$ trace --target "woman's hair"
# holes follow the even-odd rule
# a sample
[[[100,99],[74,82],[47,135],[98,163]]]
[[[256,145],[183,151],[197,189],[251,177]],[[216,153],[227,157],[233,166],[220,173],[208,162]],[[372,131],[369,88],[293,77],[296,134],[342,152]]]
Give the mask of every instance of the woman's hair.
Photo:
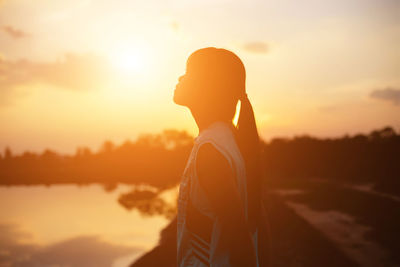
[[[248,217],[251,229],[257,226],[257,222],[259,218],[261,206],[263,185],[263,173],[261,167],[261,150],[260,141],[255,121],[255,118],[252,106],[247,96],[239,101],[241,101],[240,113],[237,125],[237,129],[236,138],[240,149],[245,161],[248,193]]]
[[[206,87],[204,93],[208,95],[211,102],[216,101],[219,107],[218,112],[224,113],[226,117],[233,120],[235,113],[238,100],[241,101],[239,117],[236,127],[235,137],[245,162],[246,169],[248,200],[248,219],[250,228],[254,230],[260,215],[262,183],[263,178],[261,164],[260,140],[257,129],[252,105],[247,97],[245,85],[246,74],[244,65],[238,56],[228,50],[211,47],[196,50],[188,59],[188,65],[194,65],[197,70],[202,69],[205,73],[205,78],[211,82]]]

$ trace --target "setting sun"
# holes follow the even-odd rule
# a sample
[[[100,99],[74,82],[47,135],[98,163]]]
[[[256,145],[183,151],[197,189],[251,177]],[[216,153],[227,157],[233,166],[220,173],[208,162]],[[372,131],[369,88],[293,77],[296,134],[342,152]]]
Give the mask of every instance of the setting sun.
[[[109,57],[110,62],[114,70],[120,75],[143,75],[148,71],[149,67],[149,60],[150,62],[149,54],[145,48],[120,46],[115,48],[110,54]]]

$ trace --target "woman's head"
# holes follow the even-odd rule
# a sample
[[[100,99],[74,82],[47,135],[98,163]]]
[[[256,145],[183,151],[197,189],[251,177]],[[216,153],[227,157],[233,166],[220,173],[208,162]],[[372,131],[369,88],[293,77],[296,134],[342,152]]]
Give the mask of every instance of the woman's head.
[[[244,66],[241,60],[233,53],[227,50],[212,47],[208,47],[196,51],[190,55],[187,61],[186,73],[180,77],[174,93],[174,103],[188,107],[191,109],[202,109],[212,111],[216,116],[220,116],[225,119],[232,119],[235,113],[237,101],[245,94],[245,79],[246,75]]]

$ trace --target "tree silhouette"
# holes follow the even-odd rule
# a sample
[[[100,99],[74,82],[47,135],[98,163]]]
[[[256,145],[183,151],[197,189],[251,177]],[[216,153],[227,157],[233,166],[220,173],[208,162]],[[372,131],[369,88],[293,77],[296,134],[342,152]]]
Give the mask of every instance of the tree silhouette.
[[[6,185],[19,184],[31,185],[36,184],[47,184],[70,183],[78,184],[103,183],[108,190],[112,190],[117,183],[138,184],[146,184],[156,188],[161,192],[178,184],[193,143],[193,137],[184,131],[170,130],[166,130],[158,134],[142,134],[134,141],[128,140],[118,146],[109,140],[104,142],[98,152],[92,152],[88,147],[78,147],[74,155],[61,155],[52,150],[48,149],[39,154],[27,151],[19,155],[14,155],[9,147],[5,148],[4,154],[0,159],[0,184]],[[263,163],[267,174],[266,178],[268,183],[288,179],[292,180],[313,178],[334,180],[338,182],[355,183],[373,183],[376,189],[381,191],[400,195],[400,166],[399,162],[400,136],[391,126],[372,131],[369,135],[360,134],[336,138],[320,139],[305,135],[292,138],[276,138],[268,142],[263,141]]]

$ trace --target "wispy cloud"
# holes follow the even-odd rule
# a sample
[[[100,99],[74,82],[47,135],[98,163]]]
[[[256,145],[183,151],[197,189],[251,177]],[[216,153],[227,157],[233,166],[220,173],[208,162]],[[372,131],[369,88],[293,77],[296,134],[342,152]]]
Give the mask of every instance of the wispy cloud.
[[[388,88],[381,89],[377,89],[373,91],[370,93],[370,97],[376,99],[385,101],[390,102],[395,105],[400,105],[400,89],[397,89],[388,87]]]
[[[24,85],[32,83],[44,83],[68,89],[79,90],[85,90],[92,89],[98,85],[100,80],[104,82],[109,73],[108,61],[103,58],[93,55],[66,54],[62,59],[54,62],[36,62],[25,59],[16,61],[11,61],[0,58],[0,91],[15,87],[15,86]]]
[[[269,52],[269,46],[266,42],[262,42],[258,41],[260,42],[250,42],[243,45],[243,49],[244,49],[249,52],[255,53],[264,54]]]
[[[62,59],[52,62],[37,62],[24,59],[15,61],[11,61],[0,57],[0,106],[4,106],[13,102],[13,100],[21,94],[19,87],[24,86],[28,86],[40,84],[49,85],[58,88],[70,90],[87,90],[103,88],[110,84],[112,78],[109,61],[106,58],[90,54],[66,54]]]
[[[322,106],[318,107],[318,111],[325,113],[330,113],[336,111],[337,111],[338,107],[339,106],[333,105],[325,105],[327,106]]]
[[[31,35],[19,29],[13,27],[9,25],[6,25],[2,27],[2,31],[14,39],[20,39],[25,38],[30,36]],[[1,2],[0,0],[0,4],[1,6]]]
[[[180,29],[180,25],[177,21],[172,21],[170,24],[170,28],[171,26],[172,30],[177,31]]]

